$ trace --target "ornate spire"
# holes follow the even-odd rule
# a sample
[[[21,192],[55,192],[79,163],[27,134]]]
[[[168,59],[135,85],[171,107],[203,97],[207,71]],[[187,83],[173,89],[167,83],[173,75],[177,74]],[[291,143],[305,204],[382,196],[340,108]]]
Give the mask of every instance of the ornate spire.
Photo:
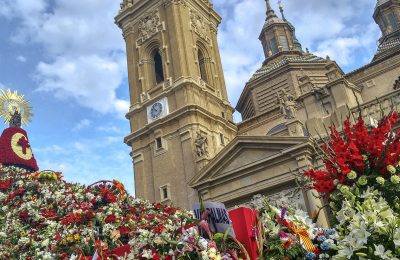
[[[303,53],[301,45],[296,37],[295,33],[295,29],[293,25],[285,18],[281,1],[278,2],[280,11],[283,17],[281,18],[277,16],[272,8],[269,0],[266,0],[267,13],[267,17],[260,35],[259,38],[263,46],[264,52],[266,58],[266,62],[272,57],[277,57],[280,53],[285,55],[289,52],[299,52]]]
[[[284,14],[284,10],[282,2],[282,0],[279,0],[278,3],[280,11],[282,18],[283,22],[284,21],[288,24],[292,31],[293,40],[293,44],[294,44],[296,50],[302,51],[302,46],[298,39],[296,35],[296,30],[293,24],[288,21],[285,17]]]
[[[284,11],[283,7],[282,2],[281,0],[278,1],[279,8],[281,15],[282,19],[285,21],[287,21],[284,15]]]
[[[275,17],[277,17],[275,13],[270,4],[270,1],[268,0],[266,0],[267,11],[266,13],[267,17],[266,20],[271,19]]]

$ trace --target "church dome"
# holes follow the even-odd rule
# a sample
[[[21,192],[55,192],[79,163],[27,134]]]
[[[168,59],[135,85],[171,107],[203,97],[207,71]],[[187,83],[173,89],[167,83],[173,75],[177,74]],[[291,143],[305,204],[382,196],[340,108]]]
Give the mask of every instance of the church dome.
[[[286,22],[280,18],[276,16],[274,17],[268,18],[265,22],[263,28],[264,29],[271,25],[276,24],[284,24],[288,23]]]
[[[378,0],[375,8],[380,7],[378,6],[382,5],[387,2],[391,0]]]

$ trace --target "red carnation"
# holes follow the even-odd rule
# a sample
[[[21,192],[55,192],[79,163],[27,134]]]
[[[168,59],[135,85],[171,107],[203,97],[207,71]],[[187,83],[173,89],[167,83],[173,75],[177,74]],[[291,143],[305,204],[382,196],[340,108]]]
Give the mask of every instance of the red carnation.
[[[19,214],[19,217],[21,221],[27,221],[29,217],[29,213],[26,209],[25,211],[21,211]]]
[[[111,223],[115,222],[115,218],[116,219],[114,214],[107,216],[105,220],[106,223]]]
[[[7,179],[9,180],[0,180],[0,190],[8,190],[8,189],[11,185],[13,182],[13,180],[11,179]]]
[[[123,235],[128,234],[130,231],[130,229],[124,226],[121,226],[116,229],[121,233],[119,234]]]
[[[53,240],[58,241],[61,239],[61,235],[62,234],[58,233],[53,237]]]

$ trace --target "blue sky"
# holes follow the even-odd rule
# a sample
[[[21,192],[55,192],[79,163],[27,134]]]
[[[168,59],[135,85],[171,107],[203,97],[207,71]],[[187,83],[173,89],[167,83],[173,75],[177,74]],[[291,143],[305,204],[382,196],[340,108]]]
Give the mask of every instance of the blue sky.
[[[0,11],[0,87],[16,90],[24,94],[31,102],[34,114],[33,121],[26,129],[40,169],[62,170],[67,180],[89,184],[99,180],[120,179],[133,193],[133,174],[130,150],[123,142],[123,137],[129,133],[129,125],[124,116],[129,107],[129,99],[124,41],[113,19],[119,9],[119,0],[1,0]],[[286,18],[295,25],[297,36],[304,47],[321,56],[328,55],[339,63],[346,73],[367,63],[372,59],[380,33],[372,18],[375,0],[283,0]],[[235,106],[245,83],[261,64],[264,58],[258,37],[265,18],[265,0],[214,0],[214,6],[223,18],[219,33],[219,42],[230,101]],[[278,14],[276,2],[271,1]]]

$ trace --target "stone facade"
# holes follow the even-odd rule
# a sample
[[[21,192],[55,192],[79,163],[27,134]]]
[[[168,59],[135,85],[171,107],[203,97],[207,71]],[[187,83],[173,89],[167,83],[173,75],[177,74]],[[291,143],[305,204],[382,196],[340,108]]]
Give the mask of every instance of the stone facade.
[[[232,122],[232,109],[227,97],[216,35],[220,19],[208,1],[183,0],[145,1],[124,0],[120,14],[115,18],[126,39],[131,99],[131,107],[127,116],[131,123],[132,133],[124,139],[126,143],[132,145],[137,196],[154,201],[167,201],[188,208],[200,196],[205,199],[223,202],[229,207],[248,202],[256,193],[274,197],[281,191],[296,189],[294,174],[298,174],[312,166],[318,167],[321,163],[309,138],[325,133],[325,128],[332,124],[338,125],[351,113],[356,113],[360,106],[367,121],[371,123],[379,119],[381,107],[387,111],[400,105],[400,32],[400,0],[377,1],[374,18],[382,30],[382,35],[377,52],[371,63],[346,75],[330,57],[322,58],[303,50],[295,34],[295,28],[285,17],[281,7],[281,17],[277,16],[267,0],[267,18],[259,38],[265,54],[265,61],[246,84],[236,107],[243,117],[243,121],[237,125]],[[311,214],[322,204],[311,192],[298,191],[296,197]],[[164,106],[168,106],[168,111],[157,115],[158,110],[152,106],[160,100],[164,100]],[[158,67],[154,53],[160,53],[162,69]],[[157,82],[157,73],[162,70],[162,80]],[[327,224],[322,217],[321,224]]]
[[[132,133],[125,138],[125,142],[132,147],[132,152],[137,196],[154,201],[172,202],[176,205],[189,208],[198,198],[197,192],[188,186],[188,182],[231,140],[236,136],[237,127],[232,121],[233,109],[228,101],[217,41],[217,28],[221,19],[215,12],[208,1],[170,0],[157,1],[151,0],[132,1],[126,0],[121,5],[121,11],[115,20],[121,29],[126,42],[131,103],[127,117],[130,121]]]

